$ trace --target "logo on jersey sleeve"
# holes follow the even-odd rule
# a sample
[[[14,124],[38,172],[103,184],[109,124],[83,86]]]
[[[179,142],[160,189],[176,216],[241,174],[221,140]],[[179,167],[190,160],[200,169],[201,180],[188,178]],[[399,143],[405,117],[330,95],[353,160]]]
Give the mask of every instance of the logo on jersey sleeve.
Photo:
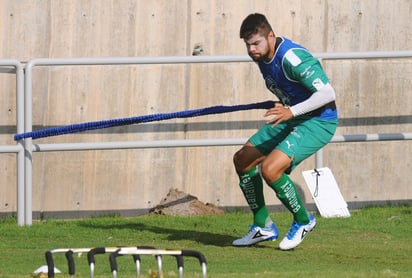
[[[312,84],[315,89],[316,87],[316,90],[320,90],[321,88],[325,86],[325,82],[324,84],[323,81],[319,78],[317,78],[313,80]]]
[[[316,71],[312,69],[312,66],[309,66],[305,68],[303,72],[299,73],[301,74],[299,75],[305,79],[307,79],[311,77],[315,72]]]

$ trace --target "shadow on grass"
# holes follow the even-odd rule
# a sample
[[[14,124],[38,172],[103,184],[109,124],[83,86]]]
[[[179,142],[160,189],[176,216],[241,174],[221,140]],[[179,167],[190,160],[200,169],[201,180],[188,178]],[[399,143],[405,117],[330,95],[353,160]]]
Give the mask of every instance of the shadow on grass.
[[[129,230],[136,231],[136,234],[143,231],[146,232],[150,232],[154,234],[161,234],[166,236],[166,240],[170,241],[189,240],[200,244],[217,246],[220,247],[225,247],[232,246],[232,241],[238,238],[230,235],[194,230],[185,230],[181,228],[177,229],[161,227],[153,225],[149,225],[141,223],[115,223],[111,224],[95,223],[80,223],[80,226],[88,228],[99,229],[124,229]],[[256,247],[260,248],[264,248],[264,245],[257,245]]]
[[[189,240],[203,244],[207,245],[226,246],[231,246],[232,241],[235,239],[233,236],[208,232],[204,232],[195,230],[189,230],[168,228],[151,225],[140,223],[115,223],[111,224],[95,223],[80,223],[80,226],[89,228],[98,229],[123,229],[136,231],[137,235],[140,231],[149,232],[156,234],[161,234],[166,235],[166,240],[174,241],[185,240]]]

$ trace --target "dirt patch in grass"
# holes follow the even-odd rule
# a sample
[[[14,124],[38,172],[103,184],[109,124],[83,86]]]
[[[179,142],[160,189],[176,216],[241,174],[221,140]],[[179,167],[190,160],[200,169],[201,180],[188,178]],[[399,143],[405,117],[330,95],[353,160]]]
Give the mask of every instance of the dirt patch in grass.
[[[158,205],[150,210],[149,214],[177,215],[205,215],[222,214],[225,212],[212,204],[202,202],[196,197],[183,192],[176,189],[171,189],[166,196]]]

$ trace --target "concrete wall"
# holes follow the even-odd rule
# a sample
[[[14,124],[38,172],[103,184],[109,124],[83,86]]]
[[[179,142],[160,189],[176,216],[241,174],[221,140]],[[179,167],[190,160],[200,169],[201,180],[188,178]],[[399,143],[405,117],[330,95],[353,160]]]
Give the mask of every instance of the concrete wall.
[[[277,35],[284,35],[303,44],[313,52],[390,51],[412,49],[410,21],[412,2],[408,0],[355,0],[337,1],[317,0],[241,1],[159,0],[58,0],[0,0],[0,57],[18,59],[22,62],[41,57],[179,56],[192,54],[194,47],[201,46],[204,55],[228,55],[245,54],[245,48],[238,36],[239,25],[245,16],[254,11],[267,14]],[[222,147],[139,150],[33,153],[33,209],[37,212],[60,212],[81,213],[87,211],[120,210],[145,210],[157,205],[172,187],[196,196],[202,201],[222,206],[245,206],[232,165],[232,155],[239,147]],[[257,68],[252,62],[227,64],[126,66],[40,67],[34,69],[33,98],[33,129],[156,113],[164,113],[218,105],[244,104],[273,98],[265,88]],[[407,59],[378,60],[330,61],[322,62],[336,89],[341,120],[337,134],[403,132],[412,132],[412,61]],[[412,199],[409,175],[412,163],[412,141],[352,143],[329,144],[324,151],[324,162],[334,173],[347,202],[361,202],[395,200],[407,201]],[[121,127],[37,140],[33,143],[88,142],[198,138],[238,138],[250,136],[262,123],[263,110],[249,111],[207,116],[184,120],[173,120]],[[12,74],[0,74],[0,144],[13,144],[15,129],[15,80]],[[16,212],[16,171],[14,154],[1,154],[0,159],[0,213]],[[314,168],[314,161],[312,157],[295,170],[292,177],[301,188],[307,203],[313,203],[302,178],[301,171]],[[279,205],[272,191],[267,190],[267,204]]]

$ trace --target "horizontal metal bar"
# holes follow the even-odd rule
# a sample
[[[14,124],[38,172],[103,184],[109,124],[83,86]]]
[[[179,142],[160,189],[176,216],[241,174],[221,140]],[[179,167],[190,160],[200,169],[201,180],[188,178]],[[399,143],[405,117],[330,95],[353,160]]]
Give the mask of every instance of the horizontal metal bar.
[[[412,133],[381,133],[379,134],[359,134],[341,135],[337,135],[333,137],[332,142],[338,143],[339,142],[353,142],[374,141],[385,141],[392,140],[390,141],[403,140],[411,140],[412,138]]]
[[[92,248],[58,248],[60,249],[56,249],[50,250],[50,253],[65,253],[69,251],[72,251],[74,253],[85,253],[89,252]]]
[[[177,64],[200,63],[215,63],[238,62],[252,62],[252,59],[246,55],[217,55],[213,56],[172,56],[150,57],[100,57],[92,58],[88,57],[84,58],[38,58],[30,60],[25,67],[30,68],[34,66],[53,66],[86,65],[109,65],[132,64]],[[325,59],[363,59],[386,58],[408,58],[412,57],[412,51],[405,50],[403,51],[382,51],[362,52],[358,52],[314,53],[313,55],[318,58]]]
[[[223,146],[228,146],[243,145],[249,138],[223,138],[221,139],[200,139],[168,140],[140,141],[129,141],[107,142],[96,142],[74,143],[44,144],[33,144],[33,151],[38,152],[67,151],[92,150],[128,149],[159,148],[188,147],[200,147]],[[381,141],[395,140],[412,140],[412,133],[383,133],[381,134],[364,134],[338,135],[334,136],[331,141],[332,143],[347,142]]]
[[[147,249],[135,247],[120,247],[118,253],[122,255],[134,255],[132,254],[141,255],[182,255],[182,250],[175,250],[155,249]]]
[[[0,59],[0,66],[12,66],[16,68],[21,66],[21,64],[18,60],[12,59]]]
[[[224,55],[220,56],[173,56],[151,57],[108,57],[86,58],[40,58],[32,59],[27,63],[26,68],[36,66],[53,66],[86,65],[110,65],[133,64],[177,64],[200,63],[215,63],[238,62],[250,62],[252,61],[250,57],[245,55]]]
[[[17,153],[23,150],[23,146],[20,144],[16,144],[18,145],[0,145],[0,153]]]
[[[401,58],[412,58],[412,50],[401,50],[399,51],[381,51],[359,52],[347,52],[313,53],[314,56],[318,58],[325,59],[378,59]]]
[[[48,144],[33,144],[33,151],[37,152],[60,151],[68,151],[91,150],[127,149],[131,149],[135,148],[139,149],[146,148],[161,148],[184,147],[195,147],[216,146],[220,146],[243,145],[247,140],[247,138],[234,139],[228,138],[230,139],[209,139],[177,140],[165,140],[143,141],[131,141],[109,142],[100,142],[78,143],[70,143]]]

